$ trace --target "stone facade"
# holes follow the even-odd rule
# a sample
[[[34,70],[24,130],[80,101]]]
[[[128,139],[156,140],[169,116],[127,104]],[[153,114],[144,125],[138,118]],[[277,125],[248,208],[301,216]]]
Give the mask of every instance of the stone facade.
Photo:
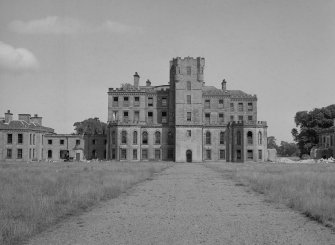
[[[108,92],[108,124],[107,147],[107,159],[118,160],[173,160],[177,162],[230,161],[236,162],[255,161],[263,161],[267,159],[267,123],[257,121],[257,95],[251,95],[239,90],[227,90],[226,80],[222,81],[220,90],[213,86],[206,86],[204,82],[204,76],[205,58],[195,58],[187,57],[182,59],[178,57],[170,60],[170,80],[169,85],[152,86],[148,79],[145,86],[140,86],[139,82],[140,76],[135,72],[133,84],[125,84],[120,88],[110,88]]]
[[[107,148],[106,150],[107,142],[107,135],[103,134],[98,134],[94,135],[85,135],[84,138],[85,145],[84,148],[84,152],[86,159],[90,160],[93,159],[105,160],[107,156]]]
[[[316,159],[334,157],[335,149],[335,118],[334,121],[333,126],[328,128],[322,129],[317,132],[318,136],[318,142],[319,142],[317,146],[312,148],[311,153],[311,157]]]

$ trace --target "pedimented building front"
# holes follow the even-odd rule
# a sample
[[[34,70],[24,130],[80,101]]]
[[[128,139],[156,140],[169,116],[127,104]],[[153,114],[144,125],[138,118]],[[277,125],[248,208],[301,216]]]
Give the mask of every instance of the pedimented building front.
[[[109,88],[108,95],[108,125],[107,148],[107,158],[114,160],[171,160],[179,162],[227,161],[238,162],[267,160],[267,122],[257,120],[257,97],[246,93],[240,90],[227,90],[226,81],[222,81],[221,88],[205,85],[204,78],[205,59],[188,57],[182,58],[178,57],[170,60],[170,81],[168,85],[153,86],[149,80],[141,87],[140,82],[140,76],[135,72],[133,84],[124,84],[119,88]]]

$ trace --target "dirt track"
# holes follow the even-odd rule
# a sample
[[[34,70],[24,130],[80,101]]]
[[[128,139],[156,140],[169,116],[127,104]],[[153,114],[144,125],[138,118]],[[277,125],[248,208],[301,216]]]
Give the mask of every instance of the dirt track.
[[[31,240],[29,244],[152,244],[304,244],[335,244],[335,234],[328,229],[315,222],[311,221],[294,211],[265,202],[262,196],[252,193],[248,193],[244,187],[236,186],[235,183],[201,164],[177,164],[161,173],[154,176],[153,180],[142,183],[133,188],[116,199],[111,200],[78,217],[74,217],[52,229],[41,234]]]

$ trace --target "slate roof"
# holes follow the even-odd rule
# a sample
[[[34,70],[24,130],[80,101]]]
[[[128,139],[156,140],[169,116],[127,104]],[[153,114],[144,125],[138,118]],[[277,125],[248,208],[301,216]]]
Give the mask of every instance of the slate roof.
[[[27,123],[26,121],[20,120],[14,120],[9,123],[0,122],[0,130],[25,130],[42,131],[52,133],[54,132],[54,129],[47,127],[41,126],[35,123]]]
[[[204,86],[203,89],[203,94],[206,95],[225,95],[233,97],[253,97],[253,95],[248,94],[240,90],[228,90],[224,91],[213,86]]]

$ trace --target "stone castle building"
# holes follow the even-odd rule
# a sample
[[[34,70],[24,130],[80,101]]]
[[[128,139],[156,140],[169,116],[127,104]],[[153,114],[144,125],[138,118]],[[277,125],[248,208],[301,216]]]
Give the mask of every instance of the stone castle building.
[[[204,78],[205,58],[195,58],[187,57],[183,59],[179,57],[170,60],[170,80],[168,85],[152,86],[149,79],[144,86],[140,86],[140,76],[135,72],[133,84],[124,84],[119,88],[109,88],[108,95],[108,123],[107,146],[107,159],[118,160],[172,160],[178,162],[226,161],[238,162],[267,160],[267,122],[257,121],[257,97],[246,93],[240,90],[228,90],[224,79],[221,84],[221,88],[205,85]]]

